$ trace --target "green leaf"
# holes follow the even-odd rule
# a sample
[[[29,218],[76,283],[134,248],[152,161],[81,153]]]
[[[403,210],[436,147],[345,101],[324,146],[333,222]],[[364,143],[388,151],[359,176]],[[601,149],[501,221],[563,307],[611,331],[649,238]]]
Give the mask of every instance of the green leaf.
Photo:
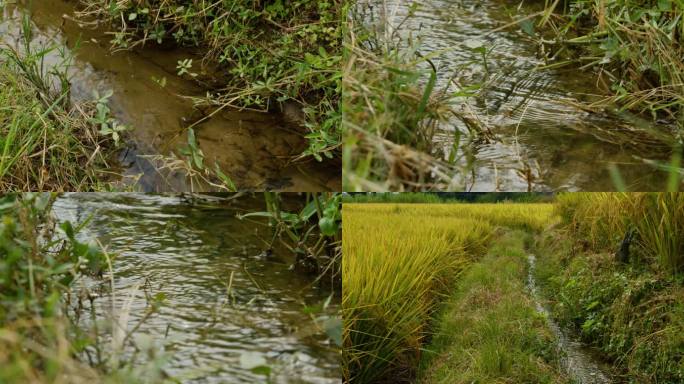
[[[535,36],[535,30],[534,23],[533,21],[528,19],[529,20],[524,20],[520,22],[519,21],[519,25],[523,31],[527,34],[531,36]]]

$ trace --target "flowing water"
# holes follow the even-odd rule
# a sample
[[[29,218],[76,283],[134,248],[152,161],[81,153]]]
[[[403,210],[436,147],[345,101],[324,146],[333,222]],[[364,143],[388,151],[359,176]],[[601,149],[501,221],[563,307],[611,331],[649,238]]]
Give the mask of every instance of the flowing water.
[[[546,318],[550,329],[556,338],[557,348],[561,356],[561,363],[564,369],[577,384],[609,384],[613,382],[608,367],[597,360],[596,352],[588,348],[574,337],[570,331],[559,326],[553,319],[550,313],[541,303],[534,276],[534,272],[536,259],[534,255],[528,255],[528,287],[536,304],[537,311]]]
[[[597,87],[597,78],[591,69],[566,68],[537,69],[546,63],[539,56],[540,47],[518,26],[501,28],[538,10],[525,5],[518,10],[519,3],[493,0],[425,0],[409,17],[412,1],[387,1],[385,9],[405,41],[419,41],[419,50],[425,56],[431,55],[438,72],[438,88],[449,84],[450,79],[463,84],[486,84],[481,95],[466,104],[491,134],[491,139],[467,142],[462,145],[463,163],[472,172],[466,181],[468,191],[578,190],[603,191],[615,189],[609,169],[611,165],[617,167],[629,190],[663,190],[667,175],[656,170],[652,162],[669,163],[668,146],[656,145],[651,141],[635,149],[632,132],[650,132],[667,143],[672,127],[658,126],[625,112],[589,112],[576,104],[595,100],[601,92]],[[467,130],[462,122],[454,119],[437,135],[438,147],[447,155],[454,144],[454,132]],[[482,53],[483,48],[487,51],[485,60]],[[468,114],[468,109],[460,111]]]
[[[82,241],[97,239],[116,257],[113,263],[116,315],[120,315],[128,298],[132,293],[131,312],[126,327],[129,332],[145,314],[148,301],[143,293],[152,296],[163,294],[167,297],[160,311],[148,319],[134,334],[136,340],[152,339],[156,345],[162,345],[169,362],[165,372],[188,383],[244,383],[265,382],[265,378],[250,371],[252,362],[271,366],[273,383],[340,383],[340,351],[316,328],[310,315],[303,313],[304,306],[320,305],[331,293],[309,285],[307,279],[287,269],[291,260],[277,252],[270,258],[259,256],[264,247],[263,238],[268,238],[268,227],[236,218],[236,214],[261,210],[264,202],[245,196],[228,202],[205,201],[192,203],[182,196],[161,196],[137,194],[70,194],[59,197],[54,206],[54,213],[58,221],[84,222],[90,220],[79,235]],[[110,307],[108,293],[104,293],[102,298],[95,301],[102,320]],[[338,316],[339,299],[335,298],[324,314],[330,316]],[[107,284],[102,282],[89,282],[90,289]]]
[[[65,46],[74,55],[70,72],[73,98],[77,100],[92,100],[94,90],[104,93],[107,89],[115,92],[109,103],[116,118],[131,128],[129,145],[120,157],[125,176],[124,181],[146,191],[189,191],[193,186],[187,180],[184,172],[158,171],[161,161],[146,156],[177,154],[179,147],[187,146],[187,126],[198,119],[200,113],[188,96],[202,97],[206,90],[195,81],[176,76],[178,60],[194,58],[194,71],[211,79],[212,67],[196,68],[202,59],[188,49],[161,47],[152,43],[140,50],[111,52],[110,43],[112,36],[92,26],[84,26],[74,22],[74,3],[63,0],[19,1],[17,5],[8,4],[0,8],[0,43],[16,47],[21,36],[21,20],[28,13],[33,24],[36,44]],[[240,189],[311,191],[338,190],[340,183],[340,170],[332,164],[312,162],[293,165],[288,161],[305,149],[306,145],[300,125],[288,120],[285,114],[228,110],[195,127],[198,142],[205,155],[205,164],[218,164],[225,173],[231,176]],[[62,60],[55,52],[47,57],[47,64],[54,64]],[[208,185],[194,185],[195,189],[210,190]],[[167,86],[161,87],[155,80],[165,79]]]

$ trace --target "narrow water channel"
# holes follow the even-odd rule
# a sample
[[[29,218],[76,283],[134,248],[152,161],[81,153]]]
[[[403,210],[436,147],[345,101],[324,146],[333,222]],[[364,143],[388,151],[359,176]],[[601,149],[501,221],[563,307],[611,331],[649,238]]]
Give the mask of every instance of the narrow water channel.
[[[193,187],[182,172],[157,171],[163,163],[147,156],[178,154],[179,147],[187,146],[187,126],[198,119],[198,111],[189,97],[201,97],[207,91],[195,81],[177,76],[177,64],[179,60],[194,58],[194,63],[200,63],[202,58],[190,49],[160,47],[152,43],[139,50],[110,52],[112,35],[91,26],[82,26],[74,21],[74,3],[63,0],[38,1],[20,0],[15,5],[7,4],[0,8],[0,43],[17,47],[21,34],[21,23],[24,16],[29,14],[34,28],[35,44],[62,45],[75,57],[69,72],[71,78],[72,96],[75,100],[93,100],[93,91],[114,91],[109,104],[116,118],[131,128],[128,146],[121,155],[125,183],[134,184],[143,191],[188,191]],[[205,155],[205,163],[211,165],[217,163],[225,173],[231,176],[238,188],[258,190],[268,189],[286,191],[317,191],[340,190],[340,170],[333,164],[319,163],[314,161],[291,165],[290,160],[306,148],[302,128],[285,118],[285,114],[228,110],[195,127],[198,142]],[[56,52],[46,57],[46,62],[53,65],[61,61]],[[195,184],[193,189],[205,191],[214,189],[207,185]],[[211,74],[212,69],[207,66],[200,71],[196,64],[194,70]],[[166,85],[162,88],[155,79],[165,81]]]
[[[574,337],[571,331],[563,328],[553,320],[551,313],[543,306],[536,284],[534,274],[535,269],[536,257],[530,254],[528,257],[528,288],[536,305],[537,311],[546,318],[549,328],[552,332],[556,340],[557,345],[557,349],[561,357],[561,364],[566,373],[570,376],[574,383],[581,384],[609,384],[613,383],[608,367],[597,360],[596,353]]]
[[[465,180],[467,191],[534,191],[567,190],[604,191],[616,189],[608,168],[617,167],[629,190],[662,190],[667,176],[653,166],[650,162],[669,163],[667,147],[648,144],[635,148],[629,139],[629,132],[647,131],[667,140],[671,127],[658,126],[626,112],[589,112],[576,105],[597,99],[602,93],[596,86],[597,80],[592,70],[569,67],[553,69],[537,69],[545,63],[539,57],[539,46],[518,26],[500,28],[539,10],[539,3],[530,2],[516,3],[493,0],[423,0],[414,12],[410,6],[413,1],[384,1],[395,26],[402,22],[400,30],[405,40],[419,41],[418,47],[423,56],[434,55],[433,62],[437,68],[439,86],[444,87],[452,80],[467,85],[486,84],[481,95],[467,102],[469,108],[492,134],[491,139],[462,142],[463,165],[471,172]],[[448,154],[453,146],[455,130],[465,132],[466,128],[460,120],[455,119],[442,126],[436,142],[442,152]],[[482,48],[487,52],[483,59]]]
[[[236,218],[236,214],[261,210],[264,202],[246,196],[230,202],[211,201],[191,202],[180,196],[161,196],[138,194],[68,194],[58,198],[53,208],[57,220],[81,223],[90,220],[81,233],[82,241],[98,239],[115,258],[113,267],[116,316],[123,311],[128,297],[132,295],[131,312],[126,325],[128,332],[145,316],[148,301],[145,296],[166,295],[165,304],[133,334],[138,338],[146,336],[164,349],[167,361],[165,372],[186,383],[245,383],[266,382],[265,377],[252,371],[244,362],[257,361],[272,368],[271,383],[340,383],[340,352],[318,329],[303,307],[322,304],[331,294],[288,269],[291,260],[284,254],[277,253],[268,259],[261,256],[269,231],[266,226]],[[110,312],[109,296],[106,291],[96,302],[98,316],[103,320]],[[339,299],[335,298],[323,315],[338,316]],[[84,285],[93,291],[107,282],[93,281]]]

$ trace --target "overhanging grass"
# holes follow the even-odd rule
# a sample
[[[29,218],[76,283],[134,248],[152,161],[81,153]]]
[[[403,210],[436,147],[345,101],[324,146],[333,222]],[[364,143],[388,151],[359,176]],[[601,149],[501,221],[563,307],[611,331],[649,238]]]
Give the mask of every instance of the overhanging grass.
[[[312,0],[256,2],[249,0],[174,0],[150,2],[103,0],[81,0],[83,7],[80,17],[90,20],[94,18],[108,22],[114,33],[113,45],[117,48],[128,48],[153,44],[175,44],[198,47],[204,52],[206,59],[219,65],[217,86],[204,101],[216,109],[228,107],[246,107],[258,109],[274,109],[276,103],[288,100],[296,103],[303,111],[306,117],[305,126],[309,147],[303,155],[312,155],[318,159],[338,157],[340,141],[340,110],[343,19],[347,8],[346,0]],[[187,76],[199,71],[187,62],[178,65]]]
[[[684,64],[681,59],[684,55],[684,3],[680,1],[657,1],[611,0],[606,1],[572,0],[565,2],[547,2],[550,6],[543,21],[552,25],[555,35],[564,47],[580,48],[575,58],[586,68],[595,66],[601,68],[601,81],[615,96],[610,100],[617,102],[627,109],[635,110],[650,115],[655,119],[664,118],[676,123],[679,129],[679,137],[684,129]],[[559,20],[549,17],[553,10],[562,16]]]

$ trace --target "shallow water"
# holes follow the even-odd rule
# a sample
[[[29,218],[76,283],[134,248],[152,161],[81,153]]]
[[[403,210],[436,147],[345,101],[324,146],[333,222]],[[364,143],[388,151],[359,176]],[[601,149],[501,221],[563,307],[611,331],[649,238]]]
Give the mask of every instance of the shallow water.
[[[126,176],[124,183],[135,184],[144,191],[166,191],[211,190],[207,185],[190,184],[182,172],[157,171],[160,162],[139,155],[169,155],[187,144],[187,132],[184,128],[198,118],[198,112],[186,96],[203,96],[206,92],[197,82],[177,76],[176,64],[181,59],[194,58],[194,71],[210,77],[212,67],[198,68],[201,58],[188,49],[163,49],[151,42],[144,49],[110,53],[111,35],[90,26],[79,26],[73,19],[74,4],[63,0],[20,1],[18,6],[5,5],[4,14],[0,11],[0,43],[16,46],[21,33],[21,20],[24,14],[30,14],[34,26],[35,44],[62,44],[71,51],[78,42],[78,49],[73,50],[74,60],[70,73],[72,86],[72,97],[78,100],[93,100],[93,91],[114,90],[110,105],[116,118],[131,127],[129,147],[122,153],[121,160]],[[198,142],[205,155],[205,165],[217,163],[226,174],[230,175],[239,188],[255,190],[318,191],[340,189],[340,170],[332,164],[312,162],[296,165],[289,164],[289,159],[299,154],[306,146],[301,130],[296,124],[287,121],[282,114],[227,110],[195,127]],[[54,54],[46,58],[48,63],[57,63],[60,59]],[[159,86],[155,79],[166,79],[166,87]]]
[[[264,248],[261,238],[268,238],[268,227],[235,218],[236,214],[262,209],[263,201],[245,196],[233,202],[192,202],[181,196],[162,196],[130,194],[99,194],[70,194],[59,197],[54,206],[54,212],[59,221],[68,220],[78,224],[91,218],[79,236],[85,241],[97,238],[116,258],[113,264],[117,315],[135,286],[141,287],[134,296],[130,318],[126,325],[129,332],[144,315],[147,303],[143,289],[150,295],[165,294],[166,300],[159,313],[152,316],[135,333],[135,339],[150,335],[158,345],[162,345],[170,361],[166,369],[167,373],[188,383],[243,383],[264,382],[264,377],[255,374],[240,363],[243,358],[261,360],[273,369],[272,381],[276,383],[339,383],[341,375],[339,350],[331,345],[325,336],[313,331],[313,320],[302,311],[305,305],[321,304],[331,294],[323,289],[308,286],[308,280],[287,269],[291,260],[277,252],[275,259],[267,260],[258,256]],[[109,296],[106,292],[95,302],[102,320],[109,311]],[[340,300],[334,299],[326,314],[337,315]],[[88,282],[90,289],[107,284],[100,282]]]
[[[388,14],[394,14],[393,25],[402,23],[401,32],[405,41],[412,39],[419,41],[420,52],[425,56],[432,55],[438,72],[438,85],[445,86],[451,77],[463,84],[487,83],[483,95],[467,103],[493,135],[492,139],[464,143],[460,151],[472,173],[465,182],[469,191],[528,191],[569,190],[605,191],[616,189],[610,177],[609,165],[617,166],[629,190],[663,190],[667,176],[647,163],[650,159],[667,164],[670,159],[661,145],[650,145],[637,149],[630,145],[628,132],[636,129],[656,132],[667,141],[671,127],[658,126],[628,113],[591,113],[577,107],[576,103],[596,100],[601,91],[597,87],[597,80],[591,69],[581,70],[575,67],[536,70],[545,63],[539,57],[538,46],[517,26],[498,31],[496,29],[539,10],[524,6],[517,10],[518,3],[493,0],[429,0],[421,2],[414,15],[405,20],[411,1],[386,1]],[[462,122],[454,120],[446,124],[437,136],[438,145],[447,155],[453,144],[454,130],[466,131]],[[478,46],[487,48],[486,69]]]
[[[608,366],[597,360],[597,352],[587,347],[573,335],[571,331],[563,328],[553,320],[553,318],[547,309],[542,305],[535,281],[534,274],[536,259],[534,255],[528,255],[528,288],[536,304],[537,311],[546,318],[549,328],[556,339],[557,344],[557,348],[561,356],[561,363],[564,369],[575,383],[580,384],[608,384],[613,383]]]

